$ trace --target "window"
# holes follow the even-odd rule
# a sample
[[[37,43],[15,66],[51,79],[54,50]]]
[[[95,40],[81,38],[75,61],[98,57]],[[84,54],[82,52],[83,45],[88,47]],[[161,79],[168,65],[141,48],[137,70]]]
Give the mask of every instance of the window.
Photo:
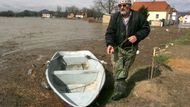
[[[156,14],[156,19],[160,18],[159,17],[159,14]]]

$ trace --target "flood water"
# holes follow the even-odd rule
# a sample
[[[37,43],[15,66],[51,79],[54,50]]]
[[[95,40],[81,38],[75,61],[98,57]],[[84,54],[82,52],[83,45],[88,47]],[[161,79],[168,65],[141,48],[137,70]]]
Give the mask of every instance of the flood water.
[[[100,48],[100,45],[102,49],[104,47],[98,42],[104,40],[104,36],[107,25],[100,23],[89,23],[88,21],[80,20],[72,20],[52,18],[47,19],[37,18],[31,18],[27,17],[21,18],[14,18],[0,17],[0,91],[0,107],[63,107],[67,107],[65,103],[59,99],[57,97],[55,94],[51,94],[52,91],[47,90],[43,90],[41,83],[47,80],[45,78],[46,63],[52,56],[56,51],[73,50],[77,50],[79,46],[81,50],[86,49],[85,46],[92,50],[95,48],[97,43]],[[103,51],[99,48],[97,53]]]
[[[27,17],[21,18],[12,18],[0,17],[0,46],[6,45],[8,43],[10,47],[10,44],[14,44],[14,46],[18,46],[19,49],[29,49],[40,48],[57,47],[61,46],[68,45],[69,41],[73,41],[92,40],[100,40],[104,39],[104,35],[107,25],[100,23],[89,23],[88,21],[80,20],[73,20],[61,19],[51,18],[47,19],[39,18],[31,18]]]

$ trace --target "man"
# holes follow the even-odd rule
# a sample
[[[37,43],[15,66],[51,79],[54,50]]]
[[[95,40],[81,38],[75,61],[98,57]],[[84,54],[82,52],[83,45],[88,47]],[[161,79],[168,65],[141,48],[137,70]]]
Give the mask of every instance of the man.
[[[105,36],[107,48],[107,54],[112,55],[111,58],[113,66],[114,78],[115,82],[114,83],[114,95],[112,96],[112,100],[118,100],[124,97],[125,97],[126,88],[126,84],[125,80],[128,76],[128,72],[130,67],[133,63],[135,59],[136,53],[138,49],[138,45],[140,41],[147,37],[150,31],[149,23],[147,21],[146,17],[140,13],[131,9],[131,1],[129,0],[120,0],[118,5],[119,9],[119,12],[114,13],[111,17]]]

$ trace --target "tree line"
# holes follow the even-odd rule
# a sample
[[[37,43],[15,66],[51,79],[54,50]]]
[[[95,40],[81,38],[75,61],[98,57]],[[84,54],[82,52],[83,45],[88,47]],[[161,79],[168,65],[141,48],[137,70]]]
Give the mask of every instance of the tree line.
[[[11,17],[20,17],[29,16],[27,17],[34,16],[35,17],[40,16],[40,12],[33,11],[27,10],[25,10],[21,12],[15,12],[11,10],[7,10],[9,11],[4,11],[0,12],[0,16]]]
[[[71,7],[69,7],[64,11],[59,10],[59,7],[57,11],[51,11],[44,9],[50,14],[53,16],[58,17],[67,17],[67,15],[71,14],[69,13],[78,14],[82,12],[86,12],[88,15],[88,17],[100,17],[104,14],[103,13],[94,9],[82,8],[84,9],[79,9],[73,6]],[[44,10],[38,11],[25,10],[20,12],[15,12],[11,10],[7,10],[9,11],[4,11],[0,12],[0,16],[9,17],[41,17],[42,14]]]

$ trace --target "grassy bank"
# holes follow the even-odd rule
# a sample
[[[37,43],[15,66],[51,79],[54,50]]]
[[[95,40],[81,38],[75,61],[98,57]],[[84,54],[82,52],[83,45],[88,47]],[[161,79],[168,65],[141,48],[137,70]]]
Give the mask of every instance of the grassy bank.
[[[183,35],[179,38],[174,41],[175,44],[184,45],[190,45],[190,32],[187,33]]]

